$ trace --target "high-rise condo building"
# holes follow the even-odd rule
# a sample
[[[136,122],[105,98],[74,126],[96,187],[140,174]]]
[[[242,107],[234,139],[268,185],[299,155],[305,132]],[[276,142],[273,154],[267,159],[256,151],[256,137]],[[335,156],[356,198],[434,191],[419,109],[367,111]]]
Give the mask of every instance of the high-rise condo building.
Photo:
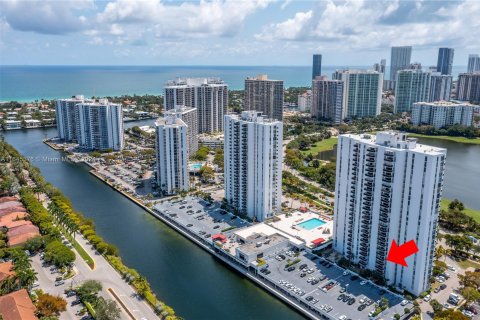
[[[223,118],[226,113],[228,102],[228,86],[221,80],[217,78],[188,78],[186,79],[179,79],[168,81],[164,88],[164,104],[165,110],[173,109],[178,105],[184,106],[197,109],[198,125],[198,133],[210,133],[221,132],[223,129]]]
[[[431,73],[430,82],[429,96],[427,101],[431,102],[434,101],[449,101],[450,97],[453,79],[452,75],[442,75],[438,72]]]
[[[110,149],[114,151],[122,150],[124,146],[123,125],[123,110],[120,104],[111,103],[106,99],[100,99],[94,102],[85,102],[77,104],[75,109],[76,113],[77,140],[80,147],[91,150],[106,150]]]
[[[55,104],[56,110],[56,118],[58,137],[66,141],[77,141],[77,125],[76,114],[75,108],[77,104],[85,102],[85,101],[90,102],[94,100],[85,100],[84,95],[77,95],[73,97],[68,99],[58,99]]]
[[[182,120],[188,127],[187,132],[187,146],[188,154],[189,158],[195,154],[198,149],[198,117],[196,108],[191,108],[177,105],[174,109],[167,110],[164,114],[166,116],[173,116],[178,118]]]
[[[187,163],[188,159],[188,147],[187,136],[188,128],[184,121],[175,115],[167,115],[166,117],[157,119],[155,123],[156,131],[156,147],[157,169],[157,182],[160,189],[165,195],[174,194],[179,191],[185,191],[189,189],[189,180]]]
[[[383,74],[385,74],[386,66],[386,59],[381,59],[380,63],[375,63],[373,66],[373,70]]]
[[[340,80],[344,82],[344,105],[343,118],[357,118],[372,117],[380,114],[383,82],[383,74],[377,72],[372,70],[337,70],[333,75],[333,80]]]
[[[411,122],[415,125],[431,125],[438,129],[454,125],[472,126],[473,122],[473,115],[475,106],[468,103],[463,103],[443,101],[439,101],[435,102],[422,102],[414,103],[412,110]]]
[[[321,76],[322,74],[321,69],[322,71],[322,55],[320,54],[315,54],[313,55],[312,72],[312,79],[314,79],[318,76]]]
[[[398,47],[392,47],[391,50],[390,74],[390,80],[396,81],[396,73],[400,70],[406,69],[411,63],[412,46],[400,46]]]
[[[309,111],[311,110],[312,102],[312,92],[311,90],[307,90],[307,91],[303,93],[298,95],[298,103],[297,101],[298,106],[298,110],[304,112]]]
[[[251,78],[247,78],[245,81],[245,86],[244,109],[254,111],[260,111],[265,117],[282,121],[283,117],[284,87],[283,80],[274,80],[268,79],[267,75],[258,75],[257,77]]]
[[[452,68],[454,56],[454,49],[452,48],[439,48],[438,54],[437,67],[437,72],[439,72],[443,75],[451,75],[452,73]]]
[[[470,54],[468,60],[468,65],[467,72],[469,73],[473,73],[479,71],[480,71],[480,58],[478,54]]]
[[[283,125],[280,121],[263,117],[259,111],[243,111],[241,115],[225,115],[224,145],[225,191],[225,197],[228,203],[240,212],[257,221],[263,221],[281,211],[282,179],[282,165],[283,153],[282,149]]]
[[[480,73],[475,73],[471,74],[465,73],[461,73],[458,78],[456,95],[456,99],[462,101],[468,101],[474,103],[480,103]]]
[[[329,120],[336,124],[340,124],[343,120],[344,116],[344,82],[340,80],[328,80],[326,76],[316,77],[312,82],[312,101],[311,116],[320,120]]]
[[[415,70],[410,69],[406,70],[399,70],[397,73],[395,92],[394,112],[397,113],[406,112],[410,112],[412,107],[413,103],[421,101],[427,101],[430,93],[430,77],[432,73],[417,69]]]
[[[365,269],[369,269],[384,277],[388,284],[418,295],[428,289],[433,266],[439,209],[443,186],[446,150],[416,143],[416,139],[407,138],[405,134],[396,132],[381,132],[374,135],[364,134],[358,135],[348,134],[339,136],[337,151],[336,182],[334,216],[334,249],[347,259]],[[420,251],[406,258],[407,267],[386,261],[393,239],[399,246],[413,239]]]

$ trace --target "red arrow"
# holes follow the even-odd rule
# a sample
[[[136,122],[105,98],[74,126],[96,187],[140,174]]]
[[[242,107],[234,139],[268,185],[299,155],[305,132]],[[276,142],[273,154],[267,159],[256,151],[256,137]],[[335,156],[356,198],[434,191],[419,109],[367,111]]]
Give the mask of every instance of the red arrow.
[[[393,240],[387,257],[387,261],[394,263],[399,264],[406,267],[408,266],[405,260],[407,257],[418,252],[419,251],[417,246],[414,240],[411,240],[407,242],[400,246],[398,246],[397,241]]]

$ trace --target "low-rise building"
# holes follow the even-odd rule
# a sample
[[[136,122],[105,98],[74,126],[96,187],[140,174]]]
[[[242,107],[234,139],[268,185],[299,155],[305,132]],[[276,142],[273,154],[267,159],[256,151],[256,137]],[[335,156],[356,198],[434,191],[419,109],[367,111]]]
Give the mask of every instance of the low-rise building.
[[[237,239],[241,244],[235,251],[235,256],[239,259],[249,264],[261,264],[261,260],[264,256],[268,256],[285,249],[289,247],[289,243],[288,238],[277,233],[271,235],[267,235],[262,233],[253,233],[245,238],[237,237]]]
[[[473,126],[473,115],[475,106],[469,103],[465,103],[442,101],[438,101],[436,102],[422,102],[414,103],[412,109],[412,115],[411,120],[414,125],[430,125],[436,128],[442,128],[454,125]]]
[[[0,263],[0,284],[4,281],[11,277],[15,275],[15,273],[13,270],[13,265],[11,261],[7,261],[9,262]]]
[[[21,121],[17,120],[6,120],[5,123],[5,128],[6,130],[10,130],[21,129]]]
[[[15,291],[0,297],[0,314],[3,320],[39,320],[35,315],[36,309],[31,300],[28,293],[26,289],[20,289],[22,290]]]
[[[302,112],[306,112],[310,111],[312,104],[312,90],[307,90],[307,91],[299,95],[298,96],[298,110]]]
[[[223,150],[224,144],[224,135],[222,134],[213,134],[215,135],[207,134],[202,134],[198,136],[198,143],[201,145],[208,147],[208,148],[213,150],[218,148],[222,148]]]
[[[41,125],[41,121],[33,119],[28,119],[24,121],[25,123],[25,128],[33,128],[40,127]]]

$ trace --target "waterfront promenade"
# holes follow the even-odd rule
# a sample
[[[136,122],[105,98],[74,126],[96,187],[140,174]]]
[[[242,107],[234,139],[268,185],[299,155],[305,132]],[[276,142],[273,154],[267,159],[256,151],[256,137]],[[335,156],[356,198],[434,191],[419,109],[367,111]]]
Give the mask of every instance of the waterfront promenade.
[[[101,295],[106,298],[116,301],[118,306],[121,310],[121,320],[128,320],[158,319],[152,308],[137,294],[133,287],[124,281],[121,276],[110,264],[106,259],[95,250],[80,233],[74,238],[77,242],[87,253],[94,260],[94,267],[92,270],[75,249],[72,249],[75,254],[75,265],[74,269],[76,274],[73,278],[65,280],[65,284],[60,286],[54,286],[55,279],[58,274],[51,274],[48,268],[42,267],[42,262],[37,255],[32,260],[32,265],[38,275],[39,284],[42,289],[52,294],[63,295],[65,289],[71,287],[75,287],[87,280],[98,280],[102,285]],[[60,320],[74,319],[75,309],[70,304],[75,298],[68,298],[67,312],[62,313]],[[47,208],[48,202],[43,200],[43,205]],[[41,195],[44,200],[46,195]]]
[[[58,274],[51,274],[48,268],[43,268],[38,255],[32,258],[32,265],[38,275],[38,280],[40,287],[45,291],[55,295],[64,296],[64,290],[72,285],[74,287],[80,285],[83,281],[90,280],[98,280],[103,286],[100,296],[116,301],[118,306],[121,310],[121,320],[128,320],[158,319],[152,309],[141,299],[140,299],[132,287],[123,280],[120,275],[103,257],[95,252],[83,237],[77,235],[76,240],[85,250],[91,256],[95,263],[95,268],[92,270],[80,256],[76,251],[75,268],[76,274],[73,278],[65,280],[65,284],[60,286],[54,286],[55,278]],[[68,303],[67,307],[67,311],[61,314],[60,320],[76,319],[75,312],[81,308],[72,307],[70,304],[76,297],[66,298]],[[113,296],[110,291],[113,291],[117,297]]]

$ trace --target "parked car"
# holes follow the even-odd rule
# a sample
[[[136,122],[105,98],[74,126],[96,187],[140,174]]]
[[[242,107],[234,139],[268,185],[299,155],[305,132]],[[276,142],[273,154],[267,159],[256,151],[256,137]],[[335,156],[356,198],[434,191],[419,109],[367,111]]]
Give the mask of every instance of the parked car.
[[[67,297],[71,297],[76,295],[76,292],[74,291],[68,291],[66,294]]]

